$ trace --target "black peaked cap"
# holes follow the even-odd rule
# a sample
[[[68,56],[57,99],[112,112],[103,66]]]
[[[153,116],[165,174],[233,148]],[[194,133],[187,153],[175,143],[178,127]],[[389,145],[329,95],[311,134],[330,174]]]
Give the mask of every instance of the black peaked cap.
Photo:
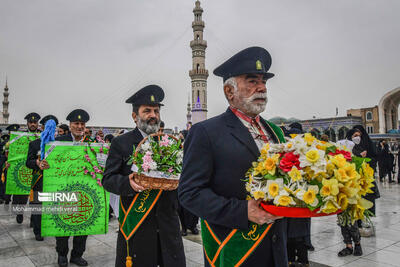
[[[6,130],[11,131],[18,131],[20,127],[18,124],[13,124],[9,125],[6,129]]]
[[[51,119],[55,121],[56,125],[58,125],[58,119],[53,115],[48,115],[44,117],[43,117],[40,122],[40,124],[45,125],[47,121]]]
[[[217,76],[222,77],[224,81],[232,77],[238,76],[244,74],[264,74],[265,79],[273,78],[274,74],[267,71],[271,68],[272,61],[271,56],[267,50],[261,47],[249,47],[239,52],[230,58],[214,70],[213,73]]]
[[[78,121],[86,123],[90,118],[89,114],[84,110],[82,109],[76,109],[69,113],[69,114],[66,119],[67,120],[71,122],[76,122]]]
[[[133,95],[124,102],[127,103],[134,105],[132,106],[149,105],[158,105],[162,106],[161,102],[163,101],[165,95],[163,89],[157,85],[149,85],[137,91],[134,95]]]
[[[35,122],[39,121],[41,117],[38,113],[33,112],[28,114],[27,114],[24,119],[28,121],[29,122]]]

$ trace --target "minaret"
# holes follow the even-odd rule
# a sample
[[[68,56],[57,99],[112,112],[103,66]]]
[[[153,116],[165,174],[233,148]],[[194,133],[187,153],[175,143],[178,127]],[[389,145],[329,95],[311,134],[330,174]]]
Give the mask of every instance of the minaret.
[[[194,10],[193,8],[194,18],[194,22],[193,20],[192,25],[194,36],[194,40],[190,41],[190,46],[192,49],[192,59],[193,63],[192,70],[189,71],[189,75],[191,79],[192,89],[192,122],[193,124],[207,119],[207,86],[208,70],[205,69],[205,51],[207,46],[207,42],[203,38],[203,32],[205,25],[202,16],[203,10],[200,5],[200,1],[196,1]]]
[[[9,117],[8,108],[9,103],[8,98],[9,94],[8,90],[7,77],[6,79],[6,84],[4,89],[4,93],[3,94],[4,98],[2,104],[3,102],[3,122],[4,124],[8,124]]]
[[[189,124],[192,123],[191,105],[190,104],[190,96],[188,96],[187,111],[187,116],[186,114],[187,120],[186,129],[189,129]]]

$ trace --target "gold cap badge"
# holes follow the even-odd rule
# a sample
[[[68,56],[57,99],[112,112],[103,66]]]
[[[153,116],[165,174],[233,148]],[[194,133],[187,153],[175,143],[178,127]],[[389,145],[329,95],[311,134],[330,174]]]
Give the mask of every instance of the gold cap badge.
[[[81,119],[81,115],[78,115],[78,119]]]
[[[257,60],[256,63],[256,69],[258,70],[262,70],[262,64],[260,60]]]
[[[36,117],[32,116],[32,120],[36,119],[34,118]]]
[[[150,98],[152,102],[155,102],[155,99],[154,94],[153,96],[152,94]]]

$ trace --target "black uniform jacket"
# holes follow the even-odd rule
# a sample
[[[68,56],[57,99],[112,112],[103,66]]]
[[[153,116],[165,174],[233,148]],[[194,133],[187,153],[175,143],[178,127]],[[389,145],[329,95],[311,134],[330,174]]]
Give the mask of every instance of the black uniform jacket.
[[[243,179],[252,162],[257,160],[260,153],[255,142],[249,131],[229,108],[226,112],[214,118],[195,124],[190,130],[184,146],[183,170],[181,176],[179,188],[179,199],[182,205],[190,211],[201,218],[207,220],[211,227],[221,241],[235,228],[244,230],[248,229],[249,223],[248,219],[245,183]],[[287,266],[286,239],[286,219],[280,219],[275,222],[265,238],[242,266]],[[261,119],[264,127],[277,142],[275,135],[265,121]],[[207,267],[209,262],[205,260]]]
[[[39,138],[29,143],[28,153],[26,162],[26,166],[31,169],[35,172],[39,172],[41,174],[43,173],[37,165],[36,162],[38,158],[38,154],[40,150],[41,139]],[[41,177],[34,186],[33,189],[35,191],[42,191],[43,185],[43,181]]]
[[[159,234],[162,256],[164,266],[185,266],[185,258],[180,230],[179,219],[177,212],[177,193],[175,189],[174,191],[164,191],[161,195],[157,203],[137,231],[130,241],[130,247],[133,241],[133,250],[137,247],[144,247],[148,244],[149,240],[157,240],[157,234]],[[121,201],[125,208],[129,207],[136,193],[129,184],[129,174],[132,174],[131,165],[127,164],[133,151],[133,146],[137,146],[143,138],[137,127],[134,130],[113,139],[110,149],[102,182],[105,189],[120,196]],[[147,255],[136,255],[135,262],[135,266],[151,266],[145,261],[158,253],[152,249],[158,247],[153,244],[146,249]]]

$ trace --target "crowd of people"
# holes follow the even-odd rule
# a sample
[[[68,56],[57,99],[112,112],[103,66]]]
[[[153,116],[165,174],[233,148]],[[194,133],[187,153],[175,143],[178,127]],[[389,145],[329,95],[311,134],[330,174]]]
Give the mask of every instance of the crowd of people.
[[[275,75],[270,73],[271,55],[262,47],[250,47],[234,55],[213,71],[216,76],[222,77],[224,94],[229,106],[225,112],[216,117],[193,125],[190,129],[181,131],[178,136],[183,142],[184,151],[183,166],[178,190],[166,191],[147,190],[135,181],[131,167],[127,163],[135,148],[147,136],[154,133],[163,133],[164,125],[160,118],[161,108],[164,97],[164,90],[156,85],[149,85],[139,90],[126,101],[132,108],[132,118],[137,127],[130,131],[122,131],[115,136],[99,130],[94,134],[86,125],[90,118],[89,114],[81,109],[72,110],[66,118],[70,125],[58,125],[55,141],[84,142],[110,142],[110,148],[101,185],[110,193],[110,218],[113,214],[119,219],[120,227],[117,238],[115,266],[186,266],[182,236],[199,234],[198,224],[201,224],[204,252],[205,266],[223,265],[228,266],[309,266],[308,251],[314,250],[311,240],[311,218],[284,218],[270,214],[261,208],[259,201],[247,198],[243,178],[251,163],[257,159],[263,146],[267,143],[280,143],[293,134],[304,134],[301,123],[292,123],[288,129],[274,125],[261,117],[267,103],[266,81]],[[371,158],[370,166],[379,172],[379,178],[382,183],[388,175],[389,183],[393,183],[394,157],[385,139],[375,145],[362,125],[356,125],[348,132],[345,140],[338,140],[351,149],[355,156]],[[42,171],[51,167],[46,160],[39,157],[41,139],[30,142],[26,164],[37,178],[32,180],[32,203],[38,204],[37,193],[43,191]],[[0,161],[2,176],[0,187],[0,204],[27,205],[29,195],[6,195],[5,191],[8,163],[8,145],[10,133],[1,135],[0,151],[3,151]],[[349,255],[362,256],[360,240],[364,226],[360,221],[352,225],[340,226],[345,246],[337,255],[341,257]],[[79,266],[87,266],[88,262],[83,257],[86,246],[87,236],[74,236],[71,254],[69,261]],[[50,119],[58,124],[57,118],[51,114],[42,118],[36,113],[30,113],[26,117],[28,133],[39,133]],[[55,238],[59,266],[68,266],[68,236]],[[31,225],[37,241],[42,241],[40,215],[31,215]],[[374,203],[380,196],[376,182],[372,192],[365,197]],[[143,206],[148,212],[141,212],[134,208],[138,198]],[[22,214],[16,214],[16,223],[21,224],[24,218]],[[7,131],[18,131],[18,125],[9,125]],[[330,141],[328,136],[321,136],[321,141]],[[370,211],[375,215],[375,204]],[[128,226],[122,227],[128,221]]]

